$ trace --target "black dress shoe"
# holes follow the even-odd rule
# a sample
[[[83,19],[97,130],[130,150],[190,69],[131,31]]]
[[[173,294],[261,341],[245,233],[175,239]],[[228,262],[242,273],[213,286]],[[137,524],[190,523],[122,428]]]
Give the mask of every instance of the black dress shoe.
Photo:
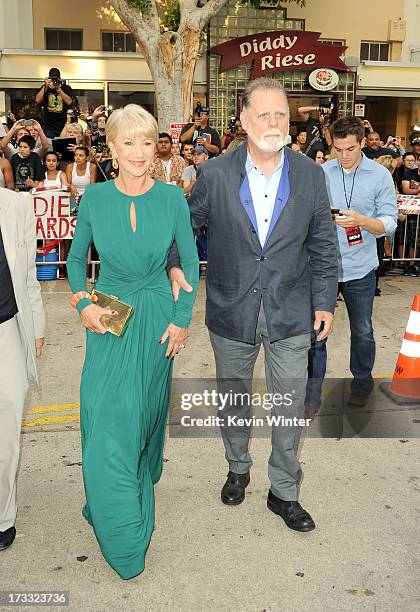
[[[230,471],[228,473],[227,479],[221,491],[221,499],[224,504],[229,505],[237,505],[243,502],[245,495],[245,489],[248,485],[250,481],[250,475],[248,471],[246,474],[237,474]]]
[[[369,396],[370,394],[352,392],[349,397],[347,403],[350,406],[357,407],[361,408],[367,405],[369,401]]]
[[[302,507],[298,501],[285,501],[275,496],[270,490],[268,494],[267,503],[267,507],[274,513],[282,517],[288,527],[294,530],[302,532],[307,532],[315,529],[315,524],[309,513],[305,510]]]
[[[13,526],[3,532],[0,532],[0,550],[3,550],[9,547],[13,542],[15,538],[16,534],[16,530],[14,526]]]

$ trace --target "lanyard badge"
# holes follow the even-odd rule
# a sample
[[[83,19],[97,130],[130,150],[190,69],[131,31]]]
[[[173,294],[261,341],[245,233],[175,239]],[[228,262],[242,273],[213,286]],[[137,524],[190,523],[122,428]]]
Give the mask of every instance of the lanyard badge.
[[[349,246],[353,246],[364,243],[363,242],[363,240],[360,226],[356,225],[358,226],[353,226],[345,228],[344,228],[346,233],[348,244]]]
[[[348,246],[353,246],[358,245],[363,243],[363,239],[360,226],[357,225],[345,228],[346,236],[347,236]],[[358,167],[356,167],[353,177],[350,197],[348,200],[345,184],[344,171],[341,167],[342,172],[343,184],[343,189],[348,211],[350,208],[352,199],[356,175]]]

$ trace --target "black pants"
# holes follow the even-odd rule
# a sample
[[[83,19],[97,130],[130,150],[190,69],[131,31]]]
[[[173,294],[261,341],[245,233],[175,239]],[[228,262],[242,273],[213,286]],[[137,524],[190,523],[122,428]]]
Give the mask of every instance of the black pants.
[[[377,247],[377,254],[379,262],[379,266],[376,270],[376,288],[378,288],[379,281],[379,277],[383,275],[384,271],[384,263],[383,265],[384,251],[385,238],[384,236],[376,239]]]

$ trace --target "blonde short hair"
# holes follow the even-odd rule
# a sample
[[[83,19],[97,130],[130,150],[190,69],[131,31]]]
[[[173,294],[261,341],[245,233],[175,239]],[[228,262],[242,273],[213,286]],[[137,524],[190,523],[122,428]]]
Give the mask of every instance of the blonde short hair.
[[[83,135],[83,128],[80,124],[76,122],[77,123],[70,123],[66,125],[66,132],[68,132],[69,128],[75,129],[78,131]]]
[[[154,117],[145,109],[141,106],[136,104],[128,104],[127,106],[114,110],[108,118],[105,129],[107,143],[114,143],[118,136],[130,136],[131,138],[146,137],[150,138],[156,143],[158,140],[158,126]]]
[[[74,129],[79,133],[80,139],[80,143],[77,144],[85,144],[85,135],[83,129],[83,127],[78,123],[70,123],[65,126],[65,132],[68,136],[69,130],[74,130]]]
[[[390,155],[383,155],[373,160],[376,162],[385,167],[392,174],[395,170],[398,164],[397,160],[395,159]]]

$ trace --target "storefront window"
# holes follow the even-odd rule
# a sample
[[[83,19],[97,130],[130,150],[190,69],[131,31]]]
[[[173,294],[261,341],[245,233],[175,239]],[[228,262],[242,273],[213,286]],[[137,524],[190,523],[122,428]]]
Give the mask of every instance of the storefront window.
[[[136,52],[136,42],[134,37],[132,33],[126,32],[102,32],[101,36],[102,40],[102,50],[109,52]]]
[[[230,40],[246,35],[278,30],[305,30],[305,21],[300,19],[287,19],[287,13],[286,9],[273,8],[255,9],[248,6],[239,6],[235,0],[229,0],[226,6],[210,22],[209,36],[210,48]],[[230,117],[239,113],[242,93],[251,75],[251,67],[250,63],[235,67],[221,74],[219,72],[220,55],[210,54],[208,59],[209,63],[209,103],[213,126],[220,130],[226,125]],[[338,107],[336,111],[338,115],[351,113],[353,106],[354,72],[345,72],[339,73],[339,83],[335,91],[323,94],[312,89],[308,81],[308,71],[297,71],[293,72],[270,72],[269,77],[278,80],[289,95],[295,95],[315,96],[319,98],[327,98],[340,91],[340,96],[336,96]]]
[[[104,93],[102,89],[97,89],[93,90],[87,89],[74,89],[70,80],[69,84],[72,88],[77,100],[80,110],[85,114],[91,114],[94,109],[100,105],[104,105]]]
[[[388,61],[389,57],[389,43],[385,42],[374,42],[362,41],[360,48],[360,59],[368,61]]]
[[[4,87],[0,81],[0,89],[4,94],[4,110],[11,111],[16,118],[16,120],[24,118],[34,118],[42,122],[42,110],[40,106],[35,103],[35,96],[43,83],[32,83],[25,87]]]

